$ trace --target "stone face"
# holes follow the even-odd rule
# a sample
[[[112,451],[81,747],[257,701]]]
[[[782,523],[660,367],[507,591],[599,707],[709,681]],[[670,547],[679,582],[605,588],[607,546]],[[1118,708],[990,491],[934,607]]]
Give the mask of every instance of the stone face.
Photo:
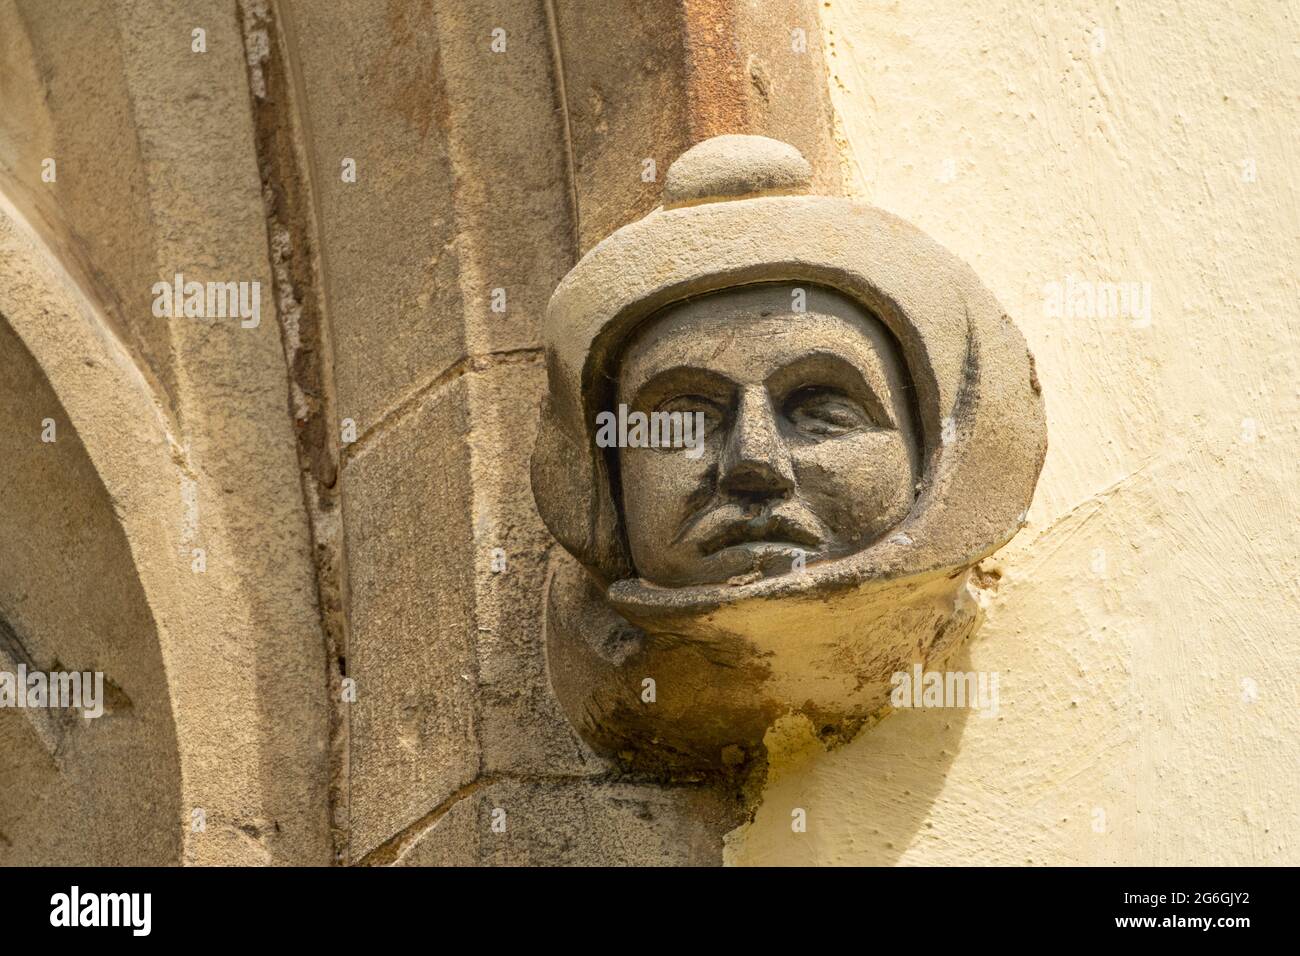
[[[317,862],[370,855],[483,773],[574,779],[608,772],[566,722],[550,688],[541,624],[550,539],[533,505],[525,476],[542,389],[540,328],[546,301],[583,242],[649,210],[671,157],[721,124],[752,127],[751,76],[783,75],[771,62],[751,73],[725,41],[730,29],[756,50],[765,42],[752,13],[730,8],[701,19],[696,10],[503,3],[317,4],[244,0],[205,14],[178,0],[112,5],[22,2],[0,11],[4,111],[0,111],[0,173],[4,194],[4,314],[54,391],[106,490],[94,518],[121,525],[145,597],[139,631],[156,634],[176,740],[161,726],[143,733],[167,790],[180,777],[176,811],[156,825],[157,846],[188,862]],[[195,282],[257,282],[263,310],[256,327],[160,318],[151,311],[152,284],[179,272]],[[47,641],[60,588],[39,586],[61,570],[52,551],[12,572],[11,615],[34,648]],[[43,483],[21,444],[5,448],[34,497]],[[441,551],[407,523],[413,514],[438,529]],[[19,512],[12,541],[30,539],[36,526]],[[359,681],[356,705],[341,703],[343,677]],[[206,810],[208,829],[186,829],[192,810]],[[123,684],[141,715],[147,695]],[[194,550],[205,552],[206,571],[191,571]]]
[[[640,325],[621,358],[617,372],[617,409],[604,413],[610,427],[615,417],[632,418],[633,433],[604,435],[617,449],[619,490],[631,558],[641,577],[660,587],[721,583],[745,576],[773,576],[859,551],[901,521],[913,507],[919,475],[921,437],[911,409],[912,384],[885,327],[847,299],[824,289],[777,283],[725,290],[669,307]]]
[[[771,195],[771,183],[802,187],[808,178],[781,143],[730,137],[693,148],[668,175],[697,204],[657,211],[609,236],[565,277],[552,300],[546,323],[549,389],[533,470],[534,492],[547,527],[588,572],[588,581],[556,566],[548,631],[553,681],[570,717],[594,747],[648,769],[716,770],[762,755],[765,734],[778,715],[803,714],[826,736],[846,738],[888,706],[890,679],[918,658],[938,662],[967,636],[978,621],[966,581],[973,563],[1005,544],[1023,523],[1046,448],[1044,412],[1031,358],[1015,326],[965,265],[908,225],[866,205],[823,197]],[[597,425],[616,414],[696,414],[710,433],[693,448],[655,448],[621,431],[614,449]],[[615,616],[598,612],[601,589]]]

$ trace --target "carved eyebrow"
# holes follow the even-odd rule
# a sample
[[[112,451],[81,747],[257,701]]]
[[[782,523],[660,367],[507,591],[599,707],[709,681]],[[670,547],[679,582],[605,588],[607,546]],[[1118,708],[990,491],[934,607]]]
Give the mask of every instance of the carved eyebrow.
[[[736,382],[715,370],[689,365],[677,365],[657,372],[637,388],[632,396],[633,403],[640,403],[645,395],[650,395],[659,391],[677,391],[684,387],[690,392],[711,391],[717,394],[731,394],[736,389]]]
[[[764,384],[774,399],[782,402],[795,391],[801,388],[819,385],[837,387],[863,401],[873,419],[883,427],[898,428],[884,398],[891,398],[887,379],[879,383],[886,393],[880,396],[865,372],[855,364],[836,353],[817,349],[799,356],[769,374]]]

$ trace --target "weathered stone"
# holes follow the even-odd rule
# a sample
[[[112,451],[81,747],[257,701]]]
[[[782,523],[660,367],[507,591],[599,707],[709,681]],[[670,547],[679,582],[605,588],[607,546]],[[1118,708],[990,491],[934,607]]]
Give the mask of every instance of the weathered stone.
[[[670,208],[700,202],[730,199],[769,193],[790,195],[809,191],[813,172],[807,161],[793,146],[760,136],[722,135],[705,141],[689,149],[670,166],[664,184],[663,196],[665,208]]]
[[[1293,863],[1297,718],[1292,691],[1295,548],[1294,185],[1284,173],[1296,60],[1276,53],[1293,26],[1282,4],[1241,17],[1201,1],[1158,16],[1128,9],[798,0],[232,0],[14,0],[0,5],[0,703],[9,672],[90,667],[105,678],[104,715],[0,706],[0,864],[702,864],[733,863]],[[901,665],[995,682],[992,708],[881,710]],[[155,309],[154,283],[257,287],[261,313],[247,321]],[[1052,404],[1052,448],[1028,528],[992,555],[1022,521],[1041,450],[1038,377]],[[685,449],[630,447],[625,438],[661,409],[676,415]],[[592,442],[593,411],[610,414],[622,448]],[[724,505],[681,528],[711,485]],[[968,260],[980,280],[903,218]],[[1027,333],[1037,370],[998,301]],[[527,471],[537,445],[539,506]],[[1236,576],[1207,586],[1201,566]]]
[[[465,625],[473,620],[475,561],[469,557],[473,496],[467,440],[470,428],[464,378],[458,378],[421,400],[411,411],[353,448],[341,479],[348,581],[349,652],[345,675],[356,682],[356,703],[345,704],[350,720],[352,858],[361,857],[476,777],[480,762],[476,717],[480,692],[474,632]]]
[[[468,415],[475,425],[469,444],[473,494],[473,621],[480,693],[479,733],[484,774],[579,774],[604,772],[604,764],[593,757],[565,719],[550,689],[544,639],[546,555],[551,543],[533,502],[528,479],[529,459],[534,438],[544,373],[535,355],[503,357],[466,376]],[[521,409],[520,394],[531,397],[528,405]]]
[[[464,301],[460,281],[464,244],[459,242],[454,200],[458,174],[453,165],[447,127],[447,95],[437,27],[413,8],[379,21],[348,5],[292,1],[283,5],[282,31],[293,40],[302,123],[310,132],[306,156],[317,209],[319,253],[323,264],[323,295],[334,341],[334,369],[338,418],[354,420],[360,433],[375,427],[386,414],[465,355]],[[355,163],[355,182],[345,179],[345,161]]]
[[[414,835],[393,862],[404,866],[457,865],[698,866],[719,864],[722,846],[716,835],[739,824],[733,805],[708,787],[667,787],[645,784],[541,779],[504,780],[467,793],[421,833]]]
[[[668,174],[681,207],[661,209],[607,237],[566,276],[552,300],[546,321],[549,391],[532,472],[534,489],[546,525],[589,576],[557,562],[548,619],[553,682],[566,711],[587,740],[609,756],[626,753],[644,770],[721,770],[725,754],[761,758],[767,732],[779,717],[801,713],[826,737],[846,739],[890,705],[891,678],[917,660],[940,661],[974,629],[978,615],[966,581],[974,564],[1009,541],[1023,523],[1047,445],[1042,398],[1024,340],[968,267],[912,227],[870,206],[834,198],[773,194],[781,187],[803,189],[809,177],[787,147],[757,138],[729,137],[691,149]],[[645,447],[647,440],[602,441],[601,427],[616,414],[695,416],[708,433],[689,448]]]

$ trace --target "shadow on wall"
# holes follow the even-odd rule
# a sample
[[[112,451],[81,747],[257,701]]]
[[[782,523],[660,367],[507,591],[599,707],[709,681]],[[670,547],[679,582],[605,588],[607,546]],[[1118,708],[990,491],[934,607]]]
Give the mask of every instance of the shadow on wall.
[[[0,514],[0,670],[103,672],[103,715],[88,721],[77,711],[0,708],[0,865],[163,865],[180,860],[183,829],[178,750],[157,632],[113,503],[45,375],[4,317],[0,315],[0,486],[5,492]]]
[[[821,865],[894,866],[926,831],[932,807],[943,790],[972,711],[968,708],[898,709],[843,747],[827,752],[814,743],[774,759],[754,822],[727,835],[726,862],[733,865]],[[972,671],[968,643],[942,665],[944,671]],[[793,828],[799,810],[807,824],[803,833]],[[978,713],[974,720],[989,719]]]

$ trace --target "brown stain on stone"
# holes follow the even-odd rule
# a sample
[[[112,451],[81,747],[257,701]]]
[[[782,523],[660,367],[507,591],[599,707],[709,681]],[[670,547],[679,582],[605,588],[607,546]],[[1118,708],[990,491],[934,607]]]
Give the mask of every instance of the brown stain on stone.
[[[745,89],[747,80],[741,58],[736,27],[736,6],[733,0],[683,0],[682,11],[684,34],[684,75],[686,83],[689,135],[692,144],[717,135],[749,132],[750,120]]]
[[[393,41],[376,65],[375,74],[367,79],[385,104],[405,120],[422,141],[427,135],[435,122],[439,129],[447,130],[450,111],[441,83],[442,65],[436,34],[435,15],[432,0],[423,0],[416,6],[408,0],[388,0],[385,16],[388,35]],[[417,68],[422,58],[412,48],[423,42],[431,46],[428,74]]]

